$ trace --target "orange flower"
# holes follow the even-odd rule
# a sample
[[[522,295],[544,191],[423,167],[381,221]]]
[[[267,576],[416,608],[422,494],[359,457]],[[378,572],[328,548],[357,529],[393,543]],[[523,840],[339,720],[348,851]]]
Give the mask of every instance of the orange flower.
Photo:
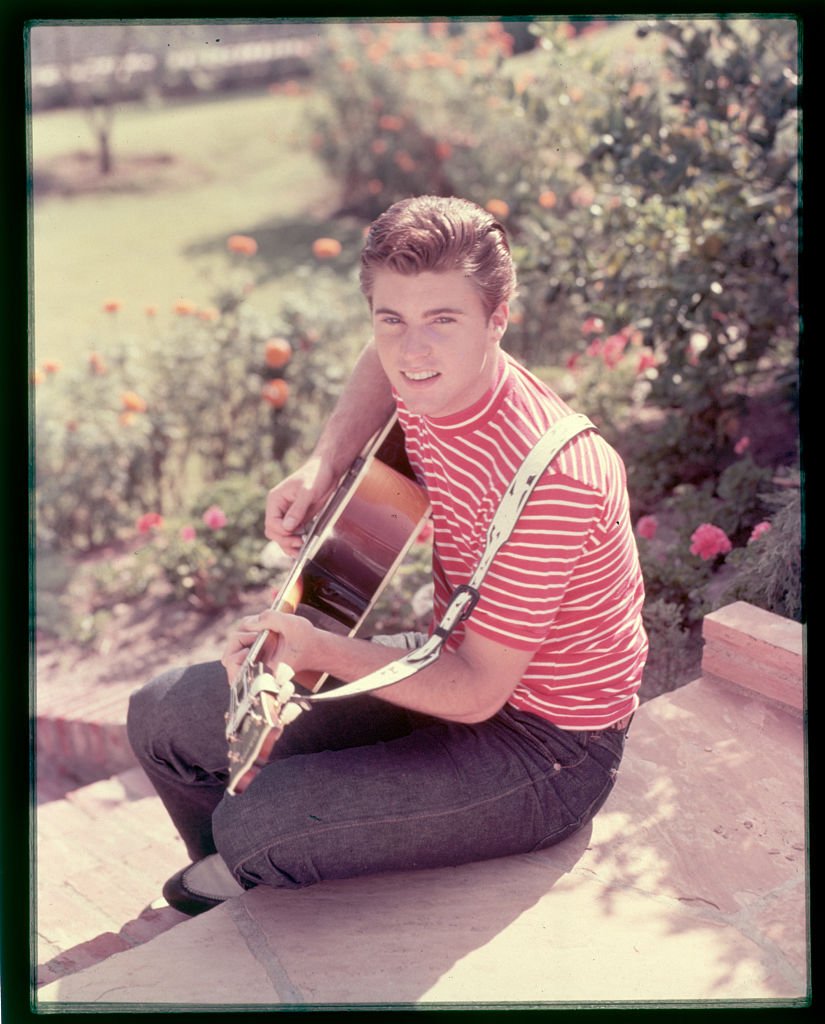
[[[289,386],[285,380],[278,378],[267,382],[264,386],[261,393],[263,400],[276,409],[282,408],[287,402],[289,395]]]
[[[45,360],[42,364],[43,371],[47,374],[53,374],[59,371],[62,365],[59,361],[53,360]]]
[[[538,200],[540,206],[547,209],[553,209],[557,204],[557,194],[552,190],[547,189],[541,193]]]
[[[213,322],[219,319],[220,313],[218,309],[214,307],[207,307],[197,312],[197,317],[202,320],[208,322]]]
[[[148,406],[145,400],[134,391],[127,391],[122,393],[121,400],[124,410],[132,412],[145,412]]]
[[[434,51],[429,51],[424,54],[424,62],[427,67],[432,68],[446,67],[450,63],[450,59],[449,55]]]
[[[227,247],[229,251],[243,255],[251,256],[257,254],[258,246],[256,240],[249,236],[238,234],[229,236],[227,242]]]
[[[404,126],[404,120],[396,115],[386,114],[380,117],[378,122],[380,129],[391,132],[400,132]]]
[[[173,308],[175,313],[182,316],[190,315],[195,313],[197,308],[194,302],[186,300],[179,300]]]
[[[505,201],[498,199],[492,199],[487,202],[485,209],[494,216],[500,218],[505,218],[509,215],[510,211],[509,205]]]
[[[145,315],[151,318],[156,316],[158,311],[157,307],[153,305],[147,305],[145,308]]]
[[[383,59],[390,47],[388,43],[384,40],[379,40],[369,45],[366,50],[366,55],[369,60],[374,63],[380,63]]]
[[[118,418],[121,425],[125,427],[130,427],[133,421],[134,421],[135,413],[130,411],[125,411],[120,413]]]
[[[100,354],[96,352],[92,352],[89,356],[89,360],[90,368],[93,374],[99,376],[107,375],[108,369],[104,360]]]
[[[44,377],[42,373],[38,370],[34,370],[31,375],[32,383],[36,386],[43,382]]]
[[[342,251],[341,243],[337,239],[331,238],[323,237],[315,240],[312,246],[312,250],[315,257],[320,260],[332,259],[340,255]]]
[[[267,366],[276,369],[284,367],[291,359],[293,352],[290,342],[283,338],[275,337],[268,340],[265,345],[264,359]]]
[[[574,205],[584,207],[592,205],[596,197],[596,192],[592,185],[588,184],[583,184],[571,192],[570,198]]]
[[[103,306],[103,311],[112,314],[118,312],[121,308],[121,304],[120,300],[112,299],[106,301]]]
[[[514,83],[515,92],[520,95],[524,93],[535,80],[536,76],[533,72],[527,71],[518,76],[515,80]]]
[[[413,157],[405,150],[401,150],[395,156],[394,161],[399,168],[406,173],[412,173],[416,168],[417,164]]]

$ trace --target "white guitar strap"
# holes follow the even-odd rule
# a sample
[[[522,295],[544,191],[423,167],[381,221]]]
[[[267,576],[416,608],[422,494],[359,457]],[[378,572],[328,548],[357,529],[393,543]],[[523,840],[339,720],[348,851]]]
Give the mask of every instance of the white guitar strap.
[[[547,431],[527,455],[504,495],[488,529],[485,550],[470,580],[456,589],[439,624],[424,644],[401,658],[359,679],[330,690],[311,694],[295,694],[292,700],[300,706],[341,699],[374,691],[401,681],[433,663],[439,656],[444,643],[459,623],[469,617],[479,598],[480,586],[500,548],[508,540],[525,505],[544,471],[563,447],[576,436],[587,429],[597,429],[585,415],[576,413],[566,416]]]

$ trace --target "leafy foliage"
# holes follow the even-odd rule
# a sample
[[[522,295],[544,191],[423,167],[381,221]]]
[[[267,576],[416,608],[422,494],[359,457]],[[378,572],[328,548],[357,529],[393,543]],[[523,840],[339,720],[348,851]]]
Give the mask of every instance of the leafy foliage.
[[[534,129],[533,160],[511,174],[510,193],[531,196],[512,208],[513,227],[525,248],[522,264],[527,319],[540,329],[560,304],[602,319],[608,336],[632,324],[656,363],[647,373],[650,403],[679,410],[694,443],[711,453],[726,440],[727,414],[741,406],[742,391],[732,386],[761,366],[766,357],[785,359],[796,334],[797,83],[795,26],[792,21],[719,21],[655,22],[641,32],[661,35],[667,92],[642,62],[610,77],[583,53],[582,89],[590,108],[580,111],[578,123],[550,115],[545,74],[510,98]],[[574,45],[554,25],[541,31],[547,73],[571,58]],[[528,351],[535,342],[527,327],[524,342]],[[555,160],[541,158],[556,149]]]
[[[771,529],[730,554],[730,560],[736,572],[733,581],[724,592],[722,601],[743,600],[788,618],[803,622],[802,518],[799,491],[795,489],[770,499],[776,511],[769,520]]]
[[[490,208],[509,228],[521,284],[507,336],[508,348],[593,419],[624,457],[635,515],[656,512],[664,523],[659,536],[638,539],[648,596],[644,619],[652,640],[645,692],[662,692],[693,664],[698,621],[720,594],[719,579],[732,578],[725,599],[743,598],[792,617],[801,616],[801,565],[798,498],[777,496],[770,466],[732,453],[750,395],[780,379],[793,390],[797,364],[797,30],[790,19],[656,21],[636,27],[645,59],[624,60],[611,49],[612,27],[600,45],[565,22],[537,21],[537,48],[511,61],[515,36],[498,22],[330,24],[314,74],[315,149],[339,184],[340,238],[406,195],[428,192],[462,194]],[[266,579],[260,521],[266,487],[301,462],[349,372],[366,325],[351,256],[333,238],[315,250],[315,261],[280,273],[281,301],[265,315],[254,309],[254,282],[276,273],[246,236],[237,236],[230,263],[212,267],[213,306],[179,309],[170,322],[151,316],[141,337],[120,337],[116,310],[107,311],[107,334],[81,370],[42,369],[37,387],[37,528],[42,551],[72,556],[111,543],[134,542],[136,521],[147,512],[162,517],[124,570],[100,566],[91,616],[104,614],[107,601],[130,600],[161,574],[174,594],[205,610],[221,607]],[[409,599],[428,579],[427,551],[418,547],[375,613],[376,629],[409,626]],[[703,524],[721,530],[735,550],[706,558],[690,551],[692,536]],[[289,358],[267,362],[267,343],[276,338]],[[216,505],[227,519],[220,527],[202,517]],[[771,530],[748,542],[754,527],[769,518]],[[96,627],[91,619],[75,628],[90,636]]]
[[[398,199],[413,194],[447,194],[462,186],[459,161],[453,174],[452,165],[464,155],[470,165],[476,157],[477,136],[467,129],[467,105],[477,84],[496,70],[502,59],[513,51],[513,39],[498,22],[456,24],[434,21],[421,25],[398,22],[328,27],[326,51],[316,70],[316,81],[327,102],[317,119],[316,150],[340,184],[343,210],[372,219]]]
[[[264,546],[263,529],[266,488],[254,485],[246,474],[231,476],[209,487],[193,502],[189,520],[175,520],[158,533],[152,544],[141,551],[141,556],[157,564],[171,587],[172,597],[185,600],[201,611],[211,611],[236,604],[244,590],[265,585],[270,575],[262,563]]]
[[[157,311],[151,310],[140,338],[119,337],[116,307],[106,312],[108,336],[89,357],[85,367],[38,373],[36,482],[37,530],[39,544],[83,552],[117,541],[147,509],[162,514],[184,507],[194,487],[242,473],[254,481],[276,480],[310,449],[320,420],[328,413],[360,341],[352,314],[350,331],[338,312],[344,305],[343,284],[331,275],[314,281],[312,297],[301,288],[279,316],[263,316],[250,305],[252,280],[248,273],[227,273],[213,305],[201,310],[186,302],[177,304],[172,320],[160,325]],[[284,335],[291,357],[275,369],[266,362],[267,341]],[[266,389],[275,380],[282,382],[277,402]],[[320,297],[326,296],[325,315],[315,312]]]

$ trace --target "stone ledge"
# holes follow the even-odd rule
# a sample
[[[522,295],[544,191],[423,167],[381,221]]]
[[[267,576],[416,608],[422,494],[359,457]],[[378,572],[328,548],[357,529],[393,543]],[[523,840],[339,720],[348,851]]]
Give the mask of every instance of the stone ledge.
[[[802,624],[744,602],[735,602],[705,616],[703,623],[704,649],[702,663],[702,675],[707,681],[729,683],[772,700],[798,712],[804,710],[804,641]]]
[[[80,1008],[247,1007],[254,1010],[378,1007],[448,1008],[592,1006],[758,1002],[802,1006],[809,995],[803,729],[800,719],[755,693],[699,680],[643,704],[634,720],[616,788],[594,822],[556,847],[515,857],[439,870],[378,875],[323,883],[299,891],[259,888],[132,948],[43,986],[36,994],[41,1011]]]
[[[169,906],[156,909],[148,908],[137,917],[123,925],[119,932],[106,931],[59,953],[37,967],[37,986],[41,987],[106,960],[117,953],[142,945],[187,920],[186,916]]]
[[[88,784],[111,777],[136,766],[137,762],[129,744],[124,723],[95,720],[93,714],[84,714],[77,717],[38,715],[36,722],[36,747],[38,761],[52,773],[59,772],[71,777],[81,784]]]

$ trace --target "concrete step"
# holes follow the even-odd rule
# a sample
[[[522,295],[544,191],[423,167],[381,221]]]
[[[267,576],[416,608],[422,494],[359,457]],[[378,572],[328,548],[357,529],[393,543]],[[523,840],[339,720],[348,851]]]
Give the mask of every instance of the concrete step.
[[[115,776],[68,792],[64,798],[39,804],[36,812],[35,919],[39,986],[96,963],[117,952],[139,945],[188,918],[166,905],[154,910],[149,905],[159,898],[162,882],[187,862],[184,846],[141,768],[132,768]]]

